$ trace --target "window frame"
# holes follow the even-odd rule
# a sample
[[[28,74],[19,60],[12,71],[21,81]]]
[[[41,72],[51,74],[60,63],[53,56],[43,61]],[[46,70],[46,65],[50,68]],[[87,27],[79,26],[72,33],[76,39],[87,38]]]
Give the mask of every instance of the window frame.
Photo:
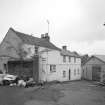
[[[69,56],[69,62],[71,62],[71,56]]]
[[[63,70],[63,78],[67,77],[66,76],[66,72],[67,71]]]
[[[74,76],[76,76],[76,69],[74,69]]]
[[[50,66],[50,70],[51,74],[52,72],[56,72],[56,65],[52,64]]]
[[[74,57],[74,63],[76,63],[76,59],[78,58]]]
[[[38,54],[39,47],[37,46],[35,46],[35,55],[39,55]]]
[[[78,76],[80,73],[80,69],[78,67]]]
[[[66,62],[66,55],[63,55],[63,62]]]

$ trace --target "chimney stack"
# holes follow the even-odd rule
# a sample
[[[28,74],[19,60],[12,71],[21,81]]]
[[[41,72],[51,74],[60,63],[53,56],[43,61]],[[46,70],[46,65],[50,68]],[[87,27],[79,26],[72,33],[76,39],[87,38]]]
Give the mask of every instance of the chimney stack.
[[[41,34],[41,38],[44,38],[44,34]]]
[[[62,46],[63,51],[64,50],[67,50],[67,46]]]
[[[44,33],[46,34],[41,34],[41,38],[47,40],[45,41],[50,41],[50,37],[49,37],[48,33]]]

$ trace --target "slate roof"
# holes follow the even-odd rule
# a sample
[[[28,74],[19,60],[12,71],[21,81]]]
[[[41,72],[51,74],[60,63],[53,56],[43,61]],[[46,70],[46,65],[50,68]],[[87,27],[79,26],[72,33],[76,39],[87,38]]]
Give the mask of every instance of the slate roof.
[[[16,33],[17,36],[25,43],[33,45],[38,45],[39,46],[48,48],[56,50],[61,50],[57,47],[52,43],[51,42],[41,38],[35,37],[34,36],[23,33],[17,31],[12,28],[9,29]]]
[[[74,57],[79,57],[80,59],[80,55],[76,52],[71,52],[68,50],[62,50],[61,53],[61,55],[69,56]]]
[[[79,54],[78,54],[75,52],[71,52],[67,50],[65,51],[57,47],[52,43],[51,42],[41,38],[35,37],[34,36],[23,33],[17,31],[12,28],[9,28],[14,32],[15,32],[17,36],[21,39],[22,39],[23,42],[28,44],[41,46],[42,47],[51,48],[49,49],[59,50],[61,53],[61,55],[72,56],[76,57],[80,57]]]
[[[87,59],[87,61],[82,65],[85,65],[90,59],[91,61],[91,58],[95,57],[97,59],[104,63],[105,63],[105,55],[92,55],[92,56]]]

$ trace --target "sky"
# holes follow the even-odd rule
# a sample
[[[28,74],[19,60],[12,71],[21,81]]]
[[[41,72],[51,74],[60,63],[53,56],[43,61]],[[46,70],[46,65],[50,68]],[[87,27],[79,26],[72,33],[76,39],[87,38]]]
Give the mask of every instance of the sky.
[[[18,31],[32,35],[36,37],[41,37],[41,34],[48,32],[48,25],[47,20],[49,20],[49,33],[51,42],[52,42],[57,46],[61,48],[63,45],[67,45],[67,49],[71,51],[76,51],[81,54],[90,54],[88,55],[97,54],[105,54],[105,46],[104,48],[105,42],[105,26],[103,25],[105,21],[105,0],[0,0],[0,42],[2,41],[6,34],[9,28],[11,27]]]

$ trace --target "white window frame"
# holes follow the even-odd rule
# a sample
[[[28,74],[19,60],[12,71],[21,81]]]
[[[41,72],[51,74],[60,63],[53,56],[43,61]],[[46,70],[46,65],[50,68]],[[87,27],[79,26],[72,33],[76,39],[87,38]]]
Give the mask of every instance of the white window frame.
[[[76,76],[76,69],[74,69],[74,76]]]
[[[71,56],[69,56],[69,62],[71,62]]]
[[[63,70],[63,78],[67,77],[66,76],[66,72],[67,71]]]
[[[56,72],[56,65],[52,65],[54,64],[50,65],[50,72],[53,73],[51,72]]]
[[[66,57],[67,56],[63,55],[63,62],[66,62]]]
[[[78,76],[80,73],[80,69],[78,67]]]
[[[76,57],[74,57],[74,63],[76,63]]]

